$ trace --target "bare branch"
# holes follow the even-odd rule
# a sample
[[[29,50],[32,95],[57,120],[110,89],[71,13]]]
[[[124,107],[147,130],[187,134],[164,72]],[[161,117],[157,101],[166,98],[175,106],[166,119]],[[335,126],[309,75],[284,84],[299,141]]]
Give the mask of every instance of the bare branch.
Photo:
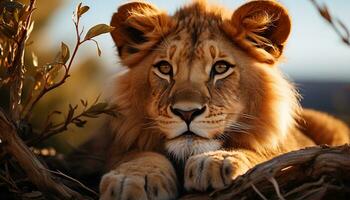
[[[54,174],[56,174],[65,178],[71,181],[76,183],[82,187],[84,189],[92,194],[96,197],[100,196],[97,194],[99,193],[97,193],[93,190],[89,188],[79,181],[59,171],[55,172],[57,171],[51,171],[53,170],[44,169]]]
[[[215,191],[212,193],[195,193],[184,196],[180,200],[201,200],[206,199],[217,200],[240,199],[297,199],[301,200],[312,199],[346,199],[350,194],[350,174],[348,173],[350,169],[350,145],[336,147],[320,146],[312,147],[284,154],[256,166],[243,175],[236,178],[232,184],[225,189]]]
[[[341,20],[333,16],[326,5],[321,6],[316,0],[310,0],[313,5],[315,6],[322,18],[324,18],[331,26],[336,33],[341,39],[343,43],[349,46],[350,46],[350,37],[349,30]],[[339,29],[341,28],[342,30]]]
[[[57,124],[52,124],[50,121],[51,116],[54,114],[62,114],[57,112],[50,113],[49,115],[44,129],[39,133],[35,135],[39,135],[25,143],[28,145],[33,145],[43,141],[57,134],[67,130],[70,124],[74,124],[78,127],[83,127],[87,121],[82,118],[97,118],[99,115],[104,114],[110,115],[115,117],[119,115],[116,107],[112,105],[108,105],[107,103],[98,103],[99,96],[97,98],[92,106],[88,107],[88,101],[81,100],[81,102],[83,109],[79,114],[75,115],[78,105],[74,106],[74,107],[70,105],[69,108],[68,113],[64,121]]]
[[[214,192],[210,197],[214,199],[242,199],[243,197],[247,199],[258,199],[262,194],[268,199],[307,199],[321,199],[315,197],[326,197],[327,191],[330,193],[337,191],[339,195],[350,195],[350,185],[348,184],[350,179],[350,174],[346,172],[350,171],[350,145],[335,147],[322,146],[312,147],[288,153],[275,158],[271,160],[258,165],[243,175],[237,178],[231,186],[226,189]],[[319,192],[324,189],[324,193]],[[260,194],[256,192],[258,190]]]

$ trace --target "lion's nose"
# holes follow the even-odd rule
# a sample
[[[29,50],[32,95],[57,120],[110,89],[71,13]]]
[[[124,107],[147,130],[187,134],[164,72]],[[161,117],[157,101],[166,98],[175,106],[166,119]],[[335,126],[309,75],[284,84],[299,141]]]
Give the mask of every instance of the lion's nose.
[[[172,113],[178,116],[183,120],[189,125],[194,118],[202,114],[206,110],[206,106],[203,107],[199,109],[195,109],[189,110],[187,111],[171,107],[170,110],[171,108]]]

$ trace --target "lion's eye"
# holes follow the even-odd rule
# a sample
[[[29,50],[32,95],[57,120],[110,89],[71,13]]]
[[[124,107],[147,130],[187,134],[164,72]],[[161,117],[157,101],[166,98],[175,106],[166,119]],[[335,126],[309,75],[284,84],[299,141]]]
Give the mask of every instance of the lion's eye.
[[[226,73],[229,69],[234,67],[235,66],[225,61],[218,61],[213,65],[212,69],[212,73],[213,75],[217,75]]]
[[[155,64],[154,63],[154,67],[158,69],[159,72],[165,75],[172,75],[172,67],[170,63],[166,61],[161,61],[159,62]]]

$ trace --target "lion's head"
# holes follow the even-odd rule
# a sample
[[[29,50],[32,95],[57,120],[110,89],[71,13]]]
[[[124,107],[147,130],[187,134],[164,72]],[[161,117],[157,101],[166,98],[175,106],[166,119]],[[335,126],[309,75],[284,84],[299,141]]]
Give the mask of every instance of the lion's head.
[[[251,1],[230,14],[222,9],[212,7],[201,1],[195,2],[177,11],[174,15],[170,16],[151,5],[141,2],[128,3],[120,7],[113,16],[111,24],[117,28],[111,33],[118,49],[121,63],[127,67],[126,71],[118,77],[113,101],[119,106],[125,118],[113,123],[119,148],[127,149],[134,148],[142,150],[157,149],[164,149],[175,157],[182,159],[194,154],[225,148],[241,147],[263,151],[268,148],[278,147],[293,122],[298,105],[293,87],[285,80],[276,66],[290,31],[290,19],[285,9],[279,4],[273,1]]]

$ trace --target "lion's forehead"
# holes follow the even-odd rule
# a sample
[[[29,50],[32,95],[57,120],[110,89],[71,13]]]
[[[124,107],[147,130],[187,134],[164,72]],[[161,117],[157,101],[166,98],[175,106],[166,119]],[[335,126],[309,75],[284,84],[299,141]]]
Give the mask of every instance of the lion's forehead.
[[[165,46],[170,52],[174,52],[174,46],[177,50],[181,49],[180,57],[189,59],[190,60],[196,57],[201,57],[205,56],[205,50],[209,50],[209,44],[211,40],[212,45],[217,44],[213,41],[217,41],[222,33],[221,27],[222,23],[222,12],[217,10],[213,11],[208,11],[203,5],[199,4],[197,6],[185,7],[177,11],[174,16],[174,20],[176,24],[172,30],[168,33],[166,38],[163,42],[163,46]]]

